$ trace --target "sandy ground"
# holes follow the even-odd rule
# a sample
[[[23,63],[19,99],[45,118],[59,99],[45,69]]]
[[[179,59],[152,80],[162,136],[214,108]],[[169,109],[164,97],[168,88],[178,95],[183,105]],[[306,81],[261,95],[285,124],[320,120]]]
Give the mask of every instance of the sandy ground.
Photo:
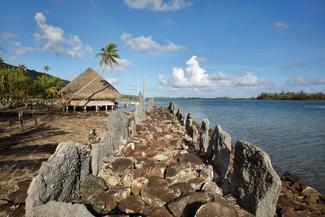
[[[96,130],[97,136],[105,131],[107,113],[103,112],[86,112],[76,112],[78,113],[60,114],[54,114],[38,115],[39,128],[35,128],[34,123],[31,117],[24,121],[24,131],[22,131],[16,117],[8,118],[2,116],[0,123],[0,199],[5,198],[8,192],[12,190],[16,183],[32,177],[36,174],[42,162],[48,159],[50,155],[54,152],[58,143],[65,141],[76,141],[84,144],[87,142],[89,133],[92,129]]]

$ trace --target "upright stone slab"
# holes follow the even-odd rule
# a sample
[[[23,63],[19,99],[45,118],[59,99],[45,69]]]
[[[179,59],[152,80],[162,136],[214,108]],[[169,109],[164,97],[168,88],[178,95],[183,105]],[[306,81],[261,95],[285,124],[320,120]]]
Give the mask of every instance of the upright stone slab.
[[[227,175],[229,165],[230,161],[231,147],[231,136],[225,131],[224,131],[220,125],[217,125],[214,130],[212,136],[207,152],[207,156],[209,156],[215,171],[220,175],[221,179],[224,179]]]
[[[203,119],[200,131],[200,148],[202,153],[206,153],[208,149],[209,143],[209,120],[207,119]]]
[[[153,108],[154,102],[153,98],[149,98],[147,105],[147,113],[151,112],[152,108]]]
[[[140,105],[136,106],[135,113],[135,120],[136,124],[140,124],[142,121],[146,119],[146,113],[144,103],[144,98],[141,92],[140,91],[138,96],[139,100],[139,104]]]
[[[139,106],[143,108],[144,108],[144,97],[142,93],[143,92],[139,92],[138,96],[139,100]]]
[[[88,210],[84,204],[76,204],[53,201],[51,201],[43,205],[38,206],[34,208],[34,212],[33,217],[84,217],[94,217]]]
[[[173,103],[172,112],[175,116],[176,115],[178,108],[177,104],[175,102]]]
[[[196,127],[194,126],[190,127],[193,129],[191,130],[192,134],[191,133],[193,143],[197,150],[199,147],[197,147],[199,143],[198,144],[199,133]]]
[[[92,144],[91,157],[92,155],[92,162],[91,166],[93,175],[97,175],[100,168],[103,162],[103,157],[112,155],[118,149],[120,145],[126,143],[130,136],[129,131],[129,123],[128,116],[125,112],[114,111],[109,114],[107,122],[107,132],[106,132],[102,143]]]
[[[79,189],[81,183],[89,173],[90,164],[89,161],[89,157],[86,146],[78,143],[70,142],[63,142],[58,145],[54,154],[45,162],[43,162],[37,176],[33,178],[27,192],[28,195],[26,199],[26,217],[34,216],[33,209],[37,206],[44,204],[52,200],[62,201],[65,202],[77,197]]]
[[[192,135],[192,131],[193,131],[192,127],[193,125],[193,121],[191,116],[191,112],[190,114],[189,112],[186,118],[186,121],[185,128],[188,134],[191,135]]]
[[[183,117],[181,113],[179,108],[178,107],[176,114],[176,116],[180,123],[183,124]]]
[[[172,110],[173,102],[172,100],[169,104],[168,109],[171,113]]]
[[[256,216],[257,217],[273,217],[275,214],[277,201],[279,197],[281,189],[281,180],[274,170],[269,157],[267,153],[255,146],[251,145],[247,142],[240,140],[236,143],[235,150],[232,181],[231,185],[233,194],[237,197],[237,201],[239,205]]]

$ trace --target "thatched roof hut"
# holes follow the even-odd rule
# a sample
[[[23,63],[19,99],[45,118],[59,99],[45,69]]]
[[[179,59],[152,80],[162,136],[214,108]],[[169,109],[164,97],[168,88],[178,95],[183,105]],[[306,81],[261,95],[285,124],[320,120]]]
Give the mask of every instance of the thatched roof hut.
[[[121,97],[121,94],[108,82],[96,72],[92,68],[88,68],[84,71],[69,83],[65,87],[60,90],[61,102],[67,106],[82,107],[86,108],[91,106],[100,107],[105,106],[107,110],[107,106],[114,106],[117,99]]]

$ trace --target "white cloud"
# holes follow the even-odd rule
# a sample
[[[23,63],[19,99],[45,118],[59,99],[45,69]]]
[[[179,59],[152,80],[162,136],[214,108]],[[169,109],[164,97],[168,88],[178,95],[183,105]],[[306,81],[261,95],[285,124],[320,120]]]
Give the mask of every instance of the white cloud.
[[[125,4],[130,8],[135,9],[147,9],[149,10],[162,12],[167,11],[174,11],[182,9],[191,5],[191,3],[189,1],[185,0],[124,0]]]
[[[134,37],[129,33],[123,33],[121,36],[121,40],[125,42],[127,46],[128,47],[135,50],[138,50],[150,52],[174,52],[179,51],[184,49],[186,48],[180,45],[177,45],[171,42],[167,42],[167,43],[163,45],[157,42],[152,39],[152,36],[142,36]]]
[[[17,41],[12,43],[12,57],[15,58],[25,53],[31,53],[40,51],[40,49],[33,47],[23,46],[21,42],[19,41]]]
[[[8,32],[0,32],[0,42],[7,41],[11,41],[11,40],[16,38],[16,35],[14,33]]]
[[[230,88],[240,87],[255,88],[263,88],[268,87],[272,85],[272,83],[263,79],[258,78],[257,76],[250,72],[246,72],[243,76],[228,76],[222,72],[213,73],[209,74],[200,66],[199,61],[197,56],[192,56],[186,63],[187,66],[185,70],[181,68],[173,68],[170,76],[166,78],[164,74],[158,76],[158,80],[162,86],[166,88],[170,88],[173,90],[179,90],[180,88],[191,89],[193,88],[197,91],[205,89],[213,89],[225,87]]]
[[[325,79],[320,78],[314,79],[308,79],[302,76],[295,76],[293,77],[286,82],[289,84],[295,86],[303,86],[320,85],[325,85]]]
[[[39,28],[39,32],[35,32],[33,35],[34,39],[37,44],[44,44],[43,50],[51,50],[56,53],[64,53],[69,56],[73,58],[81,58],[87,53],[92,53],[91,47],[83,44],[78,35],[74,35],[70,34],[66,37],[63,29],[59,27],[47,24],[46,22],[46,18],[42,12],[37,12],[34,17],[37,24]]]
[[[108,65],[104,66],[104,68],[115,72],[118,71],[124,71],[125,69],[125,67],[130,66],[134,65],[133,64],[132,62],[124,58],[119,58],[121,59],[117,59],[118,64],[117,62],[117,64],[113,64],[113,71],[112,68],[111,69],[110,65]]]
[[[288,24],[284,23],[286,22],[281,21],[277,21],[273,23],[273,26],[278,29],[280,30],[284,30],[288,28]]]

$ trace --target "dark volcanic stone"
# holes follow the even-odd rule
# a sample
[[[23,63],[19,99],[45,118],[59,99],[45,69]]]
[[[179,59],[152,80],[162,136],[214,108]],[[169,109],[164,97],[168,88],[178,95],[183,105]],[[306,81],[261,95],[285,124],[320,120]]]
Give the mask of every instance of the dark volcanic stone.
[[[27,191],[32,180],[31,179],[28,179],[24,180],[18,183],[17,184],[20,190],[24,192],[28,192]]]
[[[124,158],[120,158],[116,160],[112,163],[112,171],[117,172],[122,172],[127,169],[133,168],[133,163],[130,159]]]
[[[187,213],[189,210],[194,211],[191,209],[199,208],[199,204],[200,205],[204,203],[212,201],[214,198],[209,194],[205,192],[192,192],[194,193],[190,193],[182,195],[182,196],[175,201],[168,204],[168,207],[171,212],[176,216],[182,216],[182,213],[185,212]],[[191,203],[192,205],[188,207],[186,206],[190,205]],[[183,210],[186,208],[187,207],[187,210]]]
[[[141,196],[144,201],[151,206],[160,207],[164,206],[164,204],[178,197],[177,193],[168,188],[168,184],[166,180],[158,177],[150,177],[149,180],[148,184],[143,188],[141,192]]]
[[[273,167],[270,159],[267,153],[257,147],[252,145],[244,141],[240,140],[236,142],[233,166],[233,171],[231,185],[233,194],[236,196],[238,204],[251,213],[259,217],[274,217],[276,210],[276,206],[280,193],[282,184],[280,179]]]
[[[88,200],[88,204],[89,202],[93,209],[97,213],[101,215],[104,215],[110,213],[117,205],[114,199],[113,195],[107,192],[100,192],[96,194],[93,194]]]
[[[8,197],[9,201],[13,202],[15,204],[25,204],[25,200],[27,196],[27,193],[20,190],[13,192],[8,195]]]
[[[178,159],[180,162],[184,162],[188,163],[192,165],[199,165],[203,164],[202,160],[196,155],[191,153],[187,153],[180,155]]]
[[[138,196],[130,195],[125,199],[121,201],[118,205],[119,210],[128,214],[135,213],[140,213],[143,209],[145,204],[143,200]]]
[[[79,195],[81,198],[82,199],[86,199],[93,194],[95,194],[99,192],[107,190],[108,188],[106,184],[104,179],[96,176],[90,175],[89,174],[81,184],[80,186]]]
[[[226,201],[225,201],[220,198],[219,197],[216,201],[207,203],[202,205],[197,211],[195,215],[195,217],[211,217],[209,216],[218,217],[236,217],[238,216],[236,212],[232,207],[228,205]]]
[[[162,208],[155,209],[155,211],[153,211],[150,215],[149,213],[148,217],[173,217],[173,215],[164,207],[160,207]]]
[[[177,183],[171,186],[170,185],[170,189],[178,191],[180,194],[193,192],[195,191],[191,186],[190,184],[185,182],[180,182],[182,183]]]

